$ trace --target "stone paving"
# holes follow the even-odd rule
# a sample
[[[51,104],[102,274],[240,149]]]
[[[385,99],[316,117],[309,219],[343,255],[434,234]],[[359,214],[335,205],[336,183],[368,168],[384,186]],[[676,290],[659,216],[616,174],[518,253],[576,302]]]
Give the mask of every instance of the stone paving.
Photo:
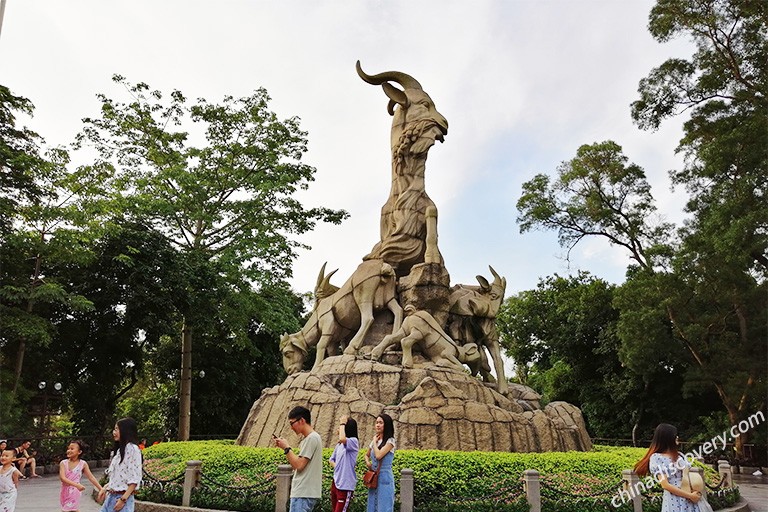
[[[768,475],[757,476],[736,474],[733,477],[734,483],[739,486],[741,495],[749,504],[751,512],[768,512]]]
[[[15,512],[49,512],[59,510],[59,494],[61,485],[57,474],[52,474],[37,478],[20,481],[18,498]],[[734,475],[734,481],[740,488],[742,497],[748,502],[751,512],[768,512],[768,474],[758,477],[750,475]],[[100,506],[91,497],[92,485],[84,479],[83,480],[86,490],[81,500],[80,512],[99,512]],[[103,468],[93,470],[95,476],[100,479],[104,472]]]
[[[45,512],[60,511],[59,497],[61,484],[57,474],[47,474],[39,478],[30,478],[20,481],[19,485],[16,512]],[[98,512],[102,507],[91,498],[93,487],[84,477],[82,482],[86,489],[83,494],[80,505],[80,512]],[[98,480],[103,476],[103,469],[91,469]]]

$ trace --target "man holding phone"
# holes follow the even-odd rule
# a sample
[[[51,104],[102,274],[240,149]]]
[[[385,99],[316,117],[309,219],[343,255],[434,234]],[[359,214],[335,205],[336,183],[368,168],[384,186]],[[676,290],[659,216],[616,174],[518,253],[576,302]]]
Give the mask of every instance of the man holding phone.
[[[290,512],[311,512],[319,502],[322,494],[322,437],[312,428],[310,411],[304,407],[298,406],[291,410],[288,415],[288,419],[291,429],[303,438],[299,445],[299,450],[297,455],[285,439],[273,435],[274,441],[277,446],[283,449],[289,463],[294,470],[291,487]]]

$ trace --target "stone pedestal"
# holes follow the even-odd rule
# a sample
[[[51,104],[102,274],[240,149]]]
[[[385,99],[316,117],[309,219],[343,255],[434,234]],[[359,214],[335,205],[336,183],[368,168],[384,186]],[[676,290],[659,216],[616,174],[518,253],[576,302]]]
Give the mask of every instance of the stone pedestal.
[[[314,372],[303,372],[289,376],[282,385],[267,389],[254,404],[237,440],[238,445],[271,446],[273,433],[286,438],[295,445],[298,440],[289,427],[286,413],[299,404],[311,410],[313,428],[322,436],[326,448],[336,444],[338,417],[348,415],[358,421],[360,443],[365,443],[373,437],[375,418],[382,413],[390,414],[395,421],[396,439],[400,449],[428,449],[532,452],[551,451],[588,450],[592,447],[580,411],[574,406],[560,402],[551,403],[542,410],[534,403],[508,398],[464,372],[416,362],[413,369],[366,360],[353,356],[328,357]]]

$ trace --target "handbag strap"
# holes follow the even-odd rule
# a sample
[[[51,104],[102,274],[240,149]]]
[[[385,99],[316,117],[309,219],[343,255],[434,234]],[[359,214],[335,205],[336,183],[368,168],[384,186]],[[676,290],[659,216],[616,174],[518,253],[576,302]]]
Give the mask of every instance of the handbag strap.
[[[686,466],[683,471],[683,479],[687,478],[687,480],[688,488],[689,492],[695,492],[692,486],[690,475],[690,468]]]

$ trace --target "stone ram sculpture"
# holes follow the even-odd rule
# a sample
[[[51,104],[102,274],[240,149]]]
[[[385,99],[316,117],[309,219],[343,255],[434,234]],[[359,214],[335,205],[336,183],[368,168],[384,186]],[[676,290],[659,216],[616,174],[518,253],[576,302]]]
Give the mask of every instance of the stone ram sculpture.
[[[385,337],[371,352],[372,360],[378,360],[387,348],[399,342],[402,349],[402,367],[407,368],[413,368],[412,350],[415,345],[419,346],[423,355],[427,357],[431,362],[439,366],[450,367],[460,370],[464,370],[463,363],[473,368],[481,360],[481,356],[476,345],[471,342],[459,347],[443,330],[429,312],[416,309],[412,304],[403,308],[406,316],[399,330]]]
[[[423,263],[426,246],[426,216],[428,208],[436,207],[425,191],[425,165],[428,151],[436,140],[443,141],[448,129],[448,122],[436,109],[434,103],[416,79],[402,72],[392,71],[369,75],[363,71],[358,60],[356,67],[359,76],[368,83],[381,86],[389,99],[387,110],[393,117],[391,133],[392,168],[392,183],[389,196],[381,210],[380,231],[380,240],[364,259],[382,259],[393,266],[398,276],[407,275],[414,264]],[[442,258],[438,253],[432,257],[442,263]],[[403,89],[396,88],[392,83],[400,85]]]
[[[449,299],[450,308],[447,331],[450,337],[460,344],[474,343],[479,347],[485,347],[490,354],[493,361],[497,379],[497,390],[504,395],[508,389],[508,385],[505,375],[498,334],[495,321],[499,308],[503,300],[506,286],[506,279],[498,275],[493,268],[488,266],[494,277],[493,283],[489,283],[483,276],[477,275],[479,286],[475,286],[459,284],[452,287]],[[490,382],[494,382],[485,353],[481,349],[482,363],[479,368],[484,380]]]
[[[360,264],[351,277],[336,291],[318,301],[309,319],[301,330],[292,334],[283,334],[280,339],[280,349],[283,359],[284,368],[289,375],[301,371],[310,347],[316,346],[316,357],[313,368],[317,367],[325,358],[327,350],[334,348],[351,332],[356,332],[348,344],[345,353],[356,354],[373,321],[373,312],[387,307],[394,315],[393,333],[399,329],[402,321],[402,309],[396,299],[396,280],[393,268],[381,260],[367,260]],[[318,286],[327,291],[330,284],[324,277],[318,279]]]

